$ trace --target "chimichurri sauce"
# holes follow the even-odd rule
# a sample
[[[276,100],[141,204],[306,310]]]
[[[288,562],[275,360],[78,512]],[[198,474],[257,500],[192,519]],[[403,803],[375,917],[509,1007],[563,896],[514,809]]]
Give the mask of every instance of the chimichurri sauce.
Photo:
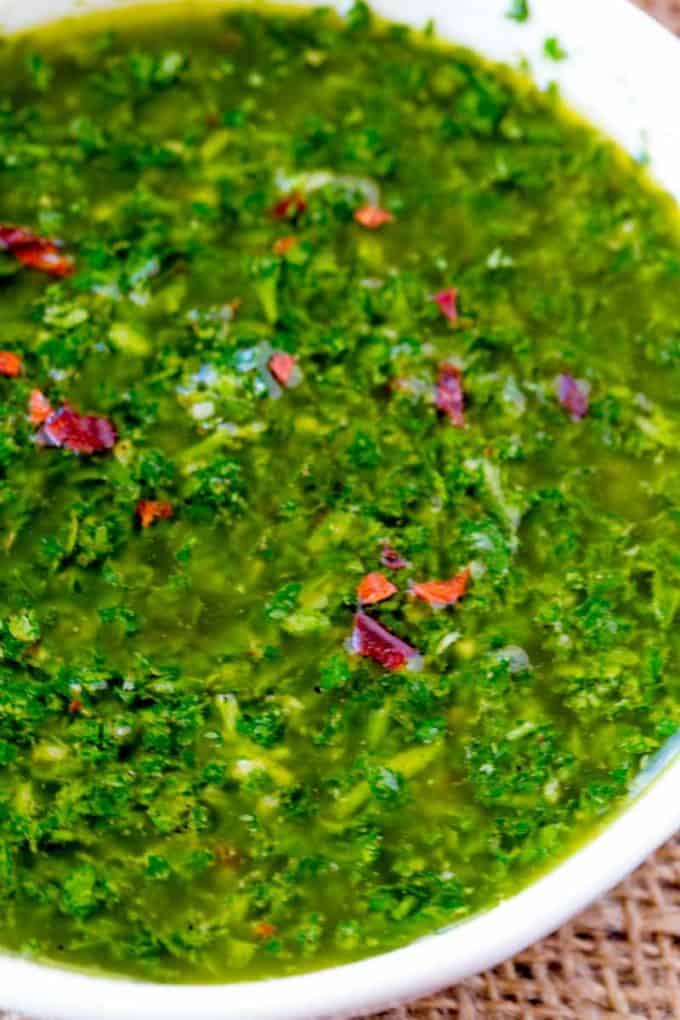
[[[30,956],[168,981],[233,979],[289,973],[376,953],[482,909],[515,890],[597,826],[680,722],[677,613],[680,594],[680,244],[671,206],[622,153],[519,75],[373,20],[359,3],[345,16],[239,11],[70,26],[2,43],[0,66],[0,883],[3,946]]]

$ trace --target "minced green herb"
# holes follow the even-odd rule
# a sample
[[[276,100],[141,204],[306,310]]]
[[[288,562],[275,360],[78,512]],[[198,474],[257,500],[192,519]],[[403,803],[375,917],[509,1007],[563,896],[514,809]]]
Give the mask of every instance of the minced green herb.
[[[640,168],[526,79],[452,47],[418,41],[403,28],[374,24],[368,7],[357,3],[348,14],[231,11],[175,18],[109,16],[4,42],[0,107],[0,763],[0,890],[3,946],[32,957],[166,981],[215,981],[294,972],[373,954],[480,910],[511,893],[593,831],[622,802],[634,778],[679,726],[680,482],[680,242],[670,203],[648,186]]]
[[[509,19],[514,20],[520,23],[526,22],[530,16],[530,10],[528,0],[511,0],[511,2],[506,15]]]
[[[544,47],[545,56],[554,61],[558,62],[567,59],[568,55],[567,51],[565,50],[557,37],[549,37],[545,40]]]

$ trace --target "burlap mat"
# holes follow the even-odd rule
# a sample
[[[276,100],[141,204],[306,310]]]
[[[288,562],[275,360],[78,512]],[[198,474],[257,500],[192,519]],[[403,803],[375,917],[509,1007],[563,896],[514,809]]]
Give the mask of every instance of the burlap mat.
[[[674,30],[680,33],[680,0],[635,0],[641,7],[658,18]]]
[[[617,889],[559,931],[500,966],[437,995],[372,1018],[376,1020],[568,1020],[680,1020],[680,835],[655,855]],[[633,0],[641,6],[680,33],[680,0]],[[20,1020],[3,1013],[0,1020]]]

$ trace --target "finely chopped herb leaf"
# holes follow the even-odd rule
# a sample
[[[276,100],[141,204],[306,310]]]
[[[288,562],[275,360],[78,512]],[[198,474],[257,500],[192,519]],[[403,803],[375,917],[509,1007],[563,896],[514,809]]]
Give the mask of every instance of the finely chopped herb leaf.
[[[566,853],[618,806],[636,775],[679,726],[679,238],[673,210],[619,151],[519,75],[375,20],[364,3],[347,13],[238,10],[146,26],[131,16],[5,41],[0,112],[0,302],[0,893],[4,946],[25,955],[161,981],[223,981],[292,973],[389,949],[497,902]],[[530,6],[516,2],[507,17],[525,22]]]
[[[512,0],[512,1],[506,13],[507,17],[520,23],[526,22],[530,16],[530,10],[528,0]]]

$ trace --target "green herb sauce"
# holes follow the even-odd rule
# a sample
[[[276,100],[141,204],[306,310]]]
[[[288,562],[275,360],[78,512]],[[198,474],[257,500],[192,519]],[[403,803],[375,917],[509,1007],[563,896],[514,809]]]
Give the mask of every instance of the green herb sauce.
[[[416,39],[403,28],[375,24],[361,2],[347,16],[241,11],[80,23],[4,42],[0,51],[0,220],[64,245],[0,251],[0,348],[22,362],[0,377],[0,890],[3,946],[35,958],[166,981],[216,981],[295,972],[377,953],[477,911],[512,893],[601,824],[680,722],[677,613],[680,594],[680,244],[672,207],[621,152],[522,77],[459,49]],[[376,571],[398,591],[362,611],[422,655],[391,669],[349,647],[361,579]],[[100,453],[74,453],[49,424],[65,404],[114,423],[118,441]],[[468,588],[456,604],[437,610],[412,586],[459,577]],[[436,404],[443,364],[464,398],[463,423]],[[72,257],[76,272],[58,279],[25,262]],[[33,389],[53,408],[43,425],[27,416]],[[170,504],[142,528],[139,500]],[[276,382],[273,353],[296,356],[287,366]]]

